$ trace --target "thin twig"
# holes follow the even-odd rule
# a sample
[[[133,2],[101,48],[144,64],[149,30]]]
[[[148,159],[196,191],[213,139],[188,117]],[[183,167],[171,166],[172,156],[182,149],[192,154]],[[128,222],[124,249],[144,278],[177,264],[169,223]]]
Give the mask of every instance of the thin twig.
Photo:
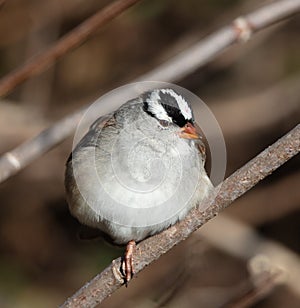
[[[4,96],[14,89],[18,85],[30,78],[44,71],[52,65],[61,57],[81,44],[97,31],[98,29],[106,24],[114,18],[122,13],[122,12],[136,3],[141,0],[117,0],[96,13],[66,35],[61,38],[57,43],[41,54],[36,56],[30,60],[21,67],[17,69],[0,80],[0,97]]]
[[[240,41],[240,32],[233,24],[224,28],[195,45],[191,47],[186,51],[139,78],[139,80],[158,80],[171,82],[182,78],[196,69],[200,67],[219,54],[232,43]],[[84,111],[81,110],[66,117],[41,133],[37,136],[0,157],[0,183],[4,181],[21,170],[23,168],[55,146],[69,136],[74,130],[80,118]],[[244,19],[248,19],[251,26],[255,32],[263,29],[270,25],[294,14],[300,10],[300,0],[285,0],[269,4],[244,17]],[[45,135],[50,136],[52,129],[56,131],[54,140],[48,139],[46,148],[43,145],[43,140],[41,137]],[[30,149],[35,149],[33,158],[26,152]],[[66,123],[69,123],[70,127],[66,128]],[[12,157],[12,159],[7,159],[7,156]],[[40,58],[46,58],[42,54]],[[0,83],[0,94],[1,92],[1,81]],[[58,134],[61,130],[61,135]],[[223,33],[227,35],[222,36]]]
[[[188,237],[193,232],[215,216],[221,211],[271,173],[300,151],[300,124],[249,162],[244,166],[229,177],[216,188],[205,202],[210,205],[205,211],[201,212],[193,209],[184,220],[180,222],[159,234],[145,240],[138,245],[135,260],[135,272],[137,273],[168,251],[174,246]],[[120,283],[115,277],[113,273],[113,266],[112,264],[99,274],[84,286],[65,302],[61,307],[93,307],[101,302],[119,288],[122,287]],[[120,257],[113,262],[115,268],[120,268]]]

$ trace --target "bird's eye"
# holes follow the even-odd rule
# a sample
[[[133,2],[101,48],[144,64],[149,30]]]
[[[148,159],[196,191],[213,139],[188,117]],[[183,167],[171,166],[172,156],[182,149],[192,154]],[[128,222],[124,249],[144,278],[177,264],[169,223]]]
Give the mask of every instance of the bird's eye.
[[[159,120],[160,125],[163,127],[168,127],[170,123],[168,121],[164,120]]]

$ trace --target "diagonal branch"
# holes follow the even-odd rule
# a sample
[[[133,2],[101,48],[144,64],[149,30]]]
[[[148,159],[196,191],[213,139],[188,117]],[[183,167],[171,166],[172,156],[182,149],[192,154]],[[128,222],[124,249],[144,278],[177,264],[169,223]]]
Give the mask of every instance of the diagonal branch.
[[[141,0],[117,0],[96,13],[59,40],[54,45],[44,52],[36,56],[19,68],[6,76],[0,80],[0,97],[4,96],[14,89],[14,88],[28,79],[43,72],[69,51],[80,45],[98,30],[98,29],[106,24],[125,10]]]
[[[145,240],[138,245],[135,260],[135,271],[137,273],[171,249],[171,248],[185,239],[193,232],[215,216],[222,210],[229,206],[235,200],[245,193],[263,179],[295,155],[300,152],[300,123],[287,134],[262,152],[225,180],[214,190],[206,201],[210,205],[205,211],[200,212],[195,209],[191,211],[185,219],[159,234]],[[93,307],[101,302],[119,288],[121,287],[120,282],[114,277],[113,270],[113,263],[101,273],[96,276],[65,302],[61,307]],[[113,262],[115,267],[120,268],[120,257]]]
[[[282,20],[292,16],[300,11],[300,0],[280,0],[266,5],[244,16],[242,16],[236,19],[230,24],[224,27],[200,41],[163,64],[149,72],[139,77],[137,81],[148,80],[157,80],[173,82],[181,79],[190,74],[200,67],[206,64],[226,50],[227,48],[235,43],[242,43],[248,41],[253,34]]]
[[[238,19],[230,25],[223,28],[170,60],[136,80],[156,80],[172,82],[180,79],[202,66],[217,56],[229,46],[235,42],[240,42],[252,33],[263,29],[285,18],[287,18],[300,11],[300,0],[282,0],[267,5],[243,17]],[[67,116],[32,139],[27,141],[14,149],[0,157],[0,183],[17,173],[26,166],[71,135],[85,110],[80,110],[71,115]],[[3,80],[6,82],[0,81],[0,95],[12,90],[17,84],[9,86],[6,80],[13,77],[8,77]],[[47,142],[43,142],[43,136],[47,136]],[[43,53],[41,59],[47,58]],[[64,44],[61,38],[60,44]],[[17,70],[15,74],[21,74]],[[50,58],[54,61],[56,58]],[[30,74],[24,80],[29,78]]]

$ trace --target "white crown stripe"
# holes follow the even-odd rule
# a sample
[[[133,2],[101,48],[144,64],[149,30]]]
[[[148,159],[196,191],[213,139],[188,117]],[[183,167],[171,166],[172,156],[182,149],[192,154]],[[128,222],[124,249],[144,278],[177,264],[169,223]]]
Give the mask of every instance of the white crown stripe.
[[[186,120],[188,120],[192,119],[192,112],[185,99],[180,95],[179,95],[171,89],[162,89],[161,92],[165,94],[168,94],[175,98],[183,116],[184,116]]]
[[[168,115],[166,111],[162,105],[158,102],[160,100],[159,91],[160,90],[156,90],[152,92],[150,97],[151,98],[147,99],[148,104],[148,108],[150,112],[156,116],[159,120],[165,120],[169,122],[172,122],[172,120]]]

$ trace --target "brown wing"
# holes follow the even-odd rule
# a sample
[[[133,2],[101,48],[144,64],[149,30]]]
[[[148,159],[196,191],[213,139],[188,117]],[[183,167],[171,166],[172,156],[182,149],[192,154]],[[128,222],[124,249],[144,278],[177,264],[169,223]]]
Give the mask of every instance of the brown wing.
[[[99,132],[104,128],[111,125],[114,125],[116,120],[115,121],[114,113],[110,113],[110,114],[103,116],[99,117],[90,127],[89,130],[79,142],[73,150],[69,156],[67,161],[66,164],[68,164],[72,159],[73,152],[82,147],[93,147],[97,146],[98,132]]]

